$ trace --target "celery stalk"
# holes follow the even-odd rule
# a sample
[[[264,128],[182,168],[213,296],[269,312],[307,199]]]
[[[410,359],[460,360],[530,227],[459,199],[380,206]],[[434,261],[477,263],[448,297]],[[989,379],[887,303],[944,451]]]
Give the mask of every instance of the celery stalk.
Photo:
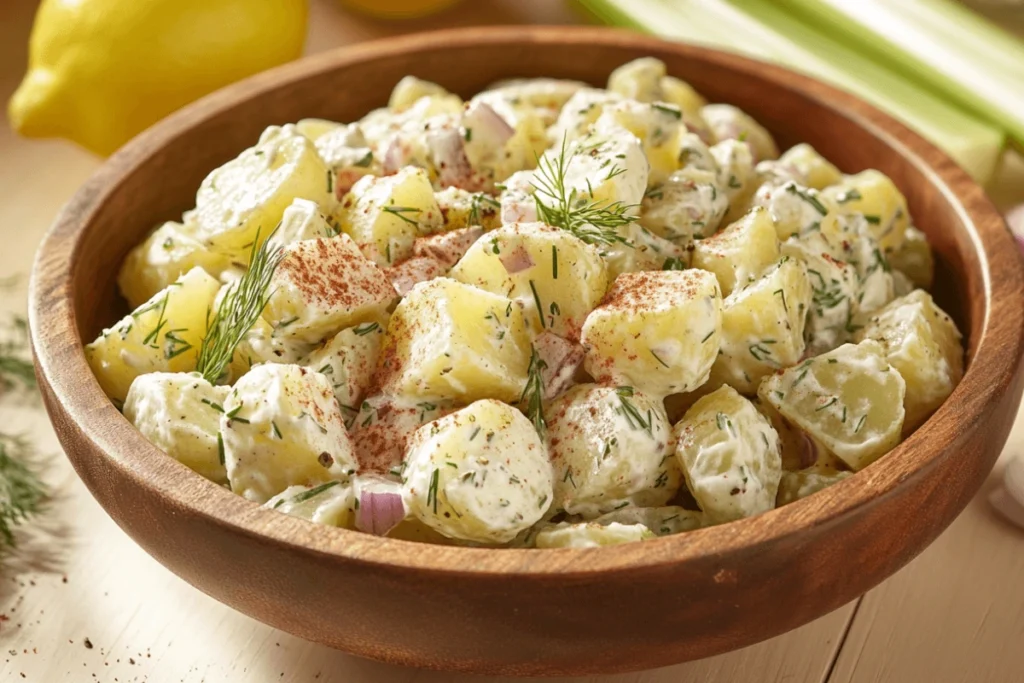
[[[579,0],[582,5],[604,22],[650,32],[665,38],[678,39],[736,52],[798,70],[854,93],[896,117],[942,148],[974,177],[983,183],[991,176],[999,157],[1004,137],[1001,129],[984,122],[889,70],[854,50],[839,43],[779,9],[772,0]]]
[[[1024,46],[979,17],[970,18],[964,10],[942,0],[779,0],[782,6],[854,48],[871,55],[910,79],[923,84],[987,121],[1004,129],[1014,142],[1024,145],[1024,86],[1021,82],[1020,64],[1024,62]]]

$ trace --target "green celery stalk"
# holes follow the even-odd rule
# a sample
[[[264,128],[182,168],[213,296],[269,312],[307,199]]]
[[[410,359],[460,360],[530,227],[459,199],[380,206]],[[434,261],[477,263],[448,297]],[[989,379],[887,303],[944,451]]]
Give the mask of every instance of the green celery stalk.
[[[921,83],[987,121],[1004,129],[1014,142],[1024,145],[1024,85],[1021,81],[1021,66],[1024,62],[1024,45],[982,19],[945,0],[779,0],[782,6],[850,46],[873,56],[908,78]]]
[[[1002,129],[984,122],[897,74],[782,11],[772,0],[579,0],[582,5],[604,22],[636,29],[672,39],[680,39],[777,63],[818,78],[855,94],[893,115],[942,148],[974,177],[982,182],[988,181],[998,161],[1004,140]]]

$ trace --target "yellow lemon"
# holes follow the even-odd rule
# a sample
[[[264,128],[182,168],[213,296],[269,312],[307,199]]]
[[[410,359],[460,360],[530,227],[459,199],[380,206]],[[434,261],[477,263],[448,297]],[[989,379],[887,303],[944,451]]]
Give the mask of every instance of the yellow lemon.
[[[308,0],[65,0],[42,0],[29,41],[29,69],[9,104],[9,117],[16,131],[30,137],[66,137],[99,154],[108,155],[136,134],[178,108],[226,84],[300,56],[304,42],[308,12]]]
[[[457,3],[460,0],[341,0],[342,4],[350,8],[371,16],[390,19],[399,18],[411,18],[420,17],[441,11]]]

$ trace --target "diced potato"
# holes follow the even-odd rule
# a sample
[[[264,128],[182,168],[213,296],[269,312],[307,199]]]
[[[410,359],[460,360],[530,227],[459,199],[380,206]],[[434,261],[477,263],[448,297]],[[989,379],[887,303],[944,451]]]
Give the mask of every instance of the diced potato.
[[[641,204],[647,186],[649,165],[646,160],[640,140],[626,129],[612,123],[592,131],[588,136],[564,149],[557,145],[544,154],[534,175],[535,197],[547,206],[557,205],[563,191],[566,195],[575,191],[578,198],[588,198],[605,205],[620,204],[626,208]],[[548,191],[553,176],[549,169],[558,164],[558,158],[564,153],[567,160],[564,171],[564,187],[555,198]]]
[[[295,242],[285,247],[283,259],[274,272],[270,287],[271,293],[262,317],[275,328],[275,334],[317,344],[344,328],[381,319],[398,296],[385,273],[363,255],[353,240],[346,235],[334,237]]]
[[[451,401],[425,400],[392,397],[378,394],[363,400],[355,414],[348,405],[341,406],[349,428],[353,447],[360,464],[360,471],[399,477],[403,470],[402,465],[409,439],[421,425],[435,420],[455,410]]]
[[[388,102],[388,108],[395,112],[401,112],[408,109],[423,97],[452,97],[459,99],[441,86],[435,83],[421,79],[411,75],[407,75],[398,82],[393,89]],[[458,103],[461,107],[461,98]]]
[[[680,171],[704,171],[713,173],[717,182],[719,179],[718,164],[710,149],[701,138],[692,133],[686,133],[681,139],[680,144],[679,161]]]
[[[688,487],[710,523],[715,524],[757,515],[774,508],[781,471],[781,462],[779,438],[769,421],[747,400],[730,387],[725,386],[698,400],[674,429],[677,441],[676,454]]]
[[[386,328],[376,321],[343,330],[312,352],[303,364],[326,377],[333,386],[334,394],[346,417],[355,415],[366,392],[370,386]]]
[[[220,408],[231,388],[212,385],[196,373],[174,373],[156,372],[138,376],[130,387],[124,405],[124,415],[149,441],[172,457],[204,477],[222,485],[227,482],[226,474],[219,443],[219,428]]]
[[[780,507],[818,492],[850,476],[852,472],[814,467],[796,472],[784,472],[780,481],[777,502]]]
[[[873,339],[881,344],[887,361],[893,365],[906,382],[904,432],[908,433],[918,427],[949,395],[963,376],[963,350],[960,333],[952,319],[936,305],[930,295],[922,290],[916,290],[873,314],[864,328],[857,333],[857,340]]]
[[[651,232],[636,222],[631,222],[616,231],[624,241],[606,245],[600,245],[599,250],[607,265],[610,280],[623,273],[629,273],[654,270],[679,270],[689,266],[690,260],[690,252],[687,247],[670,241]]]
[[[600,89],[590,88],[580,88],[570,98],[562,108],[556,121],[548,130],[548,139],[557,151],[564,141],[570,143],[586,136],[602,112],[605,106],[623,101],[623,97],[615,93]]]
[[[444,536],[482,543],[506,543],[541,519],[552,502],[552,474],[545,447],[530,421],[513,407],[495,400],[480,400],[467,407],[420,427],[410,439],[404,471],[404,496],[411,514]]]
[[[118,283],[122,294],[134,310],[194,267],[202,268],[213,277],[217,277],[232,264],[228,256],[211,251],[197,238],[195,226],[169,221],[157,228],[148,238],[129,253],[119,270]]]
[[[828,186],[838,183],[842,180],[842,174],[835,166],[822,156],[810,144],[802,143],[789,149],[779,157],[778,161],[782,166],[790,168],[802,178],[802,184],[811,189],[821,190]]]
[[[493,230],[501,225],[501,218],[500,213],[501,205],[499,200],[483,192],[473,193],[454,187],[449,187],[434,194],[443,219],[443,228],[447,231],[463,229],[469,226],[480,226],[487,230]]]
[[[783,416],[823,445],[853,470],[860,470],[899,444],[905,413],[903,406],[906,384],[895,368],[884,358],[884,348],[872,339],[855,344],[847,344],[767,378],[760,384],[759,397],[772,404]]]
[[[270,498],[263,506],[287,514],[320,524],[345,528],[354,528],[357,503],[351,484],[347,482],[334,480],[314,486],[295,485]]]
[[[534,168],[539,155],[547,148],[546,124],[542,114],[532,107],[498,106],[474,98],[462,116],[459,137],[464,155],[473,171],[477,184],[473,189],[493,190],[494,184],[519,171]],[[512,135],[508,136],[510,127]]]
[[[246,373],[256,365],[263,363],[298,364],[310,354],[315,346],[291,337],[279,336],[277,331],[261,316],[244,336],[236,348],[229,366],[231,380],[236,380]],[[224,285],[214,305],[214,309],[218,308],[221,298],[229,285]]]
[[[652,539],[657,536],[642,524],[625,524],[614,522],[603,524],[592,522],[571,524],[563,522],[540,529],[535,537],[535,547],[540,549],[549,548],[592,548],[609,546]]]
[[[852,331],[851,322],[857,310],[856,305],[859,284],[857,272],[853,266],[832,256],[830,252],[832,248],[818,233],[812,233],[804,238],[792,237],[781,244],[781,251],[783,255],[803,262],[806,266],[812,293],[807,323],[808,352],[815,354],[833,349],[851,338]]]
[[[856,300],[856,308],[858,315],[877,310],[895,298],[895,283],[890,264],[879,242],[875,239],[872,227],[861,214],[837,215],[831,214],[821,223],[822,236],[834,246],[832,253],[840,259],[854,266],[858,280]]]
[[[590,519],[628,505],[645,506],[665,505],[675,494],[681,483],[681,475],[673,457],[673,435],[660,400],[629,388],[586,384],[574,387],[550,404],[545,411],[550,457],[554,475],[554,501],[551,508]]]
[[[770,133],[754,119],[737,107],[726,104],[709,104],[701,110],[702,117],[714,134],[716,141],[735,140],[749,145],[754,156],[754,162],[769,159],[774,159],[779,156],[778,149]]]
[[[104,332],[85,348],[86,357],[104,392],[118,405],[122,404],[134,379],[140,375],[153,372],[188,372],[195,369],[198,350],[206,332],[207,314],[221,285],[218,281],[197,266]]]
[[[727,296],[736,289],[753,282],[772,264],[779,260],[780,248],[773,222],[767,211],[760,208],[755,208],[738,221],[711,237],[697,241],[693,247],[692,266],[715,274],[723,294]]]
[[[299,241],[333,237],[338,233],[327,221],[316,203],[305,199],[297,198],[285,209],[281,220],[274,233],[274,241],[278,244],[283,246]]]
[[[614,522],[627,525],[641,524],[658,536],[662,536],[694,530],[704,526],[703,513],[678,506],[646,507],[636,507],[629,506],[603,515],[595,519],[594,523],[606,525]]]
[[[654,185],[645,195],[641,207],[640,224],[656,234],[684,247],[690,246],[694,241],[715,234],[729,207],[728,197],[718,189],[716,173],[692,168],[687,168],[671,174],[664,183]]]
[[[614,69],[608,78],[607,89],[625,98],[644,103],[654,102],[662,99],[662,80],[666,75],[666,66],[662,61],[652,57],[637,58]]]
[[[648,185],[652,186],[663,181],[673,172],[678,169],[681,147],[686,129],[682,122],[682,111],[675,106],[659,102],[648,104],[629,100],[606,106],[595,124],[597,130],[624,128],[634,134],[641,142],[644,154],[650,167]]]
[[[292,485],[314,486],[333,480],[346,480],[357,468],[341,413],[327,377],[297,365],[265,364],[255,367],[236,382],[223,404],[220,426],[227,475],[232,491],[261,504]]]
[[[905,239],[902,246],[888,255],[888,259],[892,268],[905,274],[918,287],[924,289],[931,289],[934,278],[934,257],[930,246],[924,233],[912,226],[908,226],[905,233]]]
[[[341,124],[315,119],[303,119],[296,124],[298,131],[314,142],[317,151],[323,161],[335,173],[334,193],[335,197],[343,197],[360,178],[366,175],[379,175],[381,171],[381,164],[374,154],[358,123]]]
[[[366,176],[358,181],[343,201],[338,217],[342,230],[352,238],[366,257],[381,266],[394,264],[410,256],[415,238],[438,231],[443,226],[443,217],[436,201],[429,178],[423,168],[405,167],[392,175],[381,177]]]
[[[562,337],[578,339],[586,315],[601,301],[608,284],[607,268],[597,248],[584,242],[566,231],[539,223],[504,225],[477,241],[451,270],[451,278],[510,298],[517,302],[535,333],[549,330]]]
[[[721,293],[715,277],[709,273],[696,270],[625,273],[617,277],[601,304],[588,316],[584,324],[581,342],[588,348],[585,364],[587,370],[598,382],[632,386],[638,390],[659,397],[692,390],[706,382],[712,364],[718,353],[721,333]]]
[[[326,119],[314,118],[299,119],[294,125],[297,131],[309,139],[314,142],[318,139],[341,128],[347,127],[344,124]]]
[[[265,240],[280,221],[285,210],[297,196],[316,202],[325,213],[331,213],[336,203],[334,192],[334,174],[322,161],[313,143],[292,124],[281,127],[273,126],[265,130],[258,143],[208,175],[197,192],[194,216],[197,228],[197,237],[205,242],[213,251],[229,255],[247,264],[253,242]]]
[[[438,279],[417,285],[399,305],[391,316],[378,367],[377,382],[385,393],[424,399],[449,398],[465,403],[491,397],[510,402],[518,399],[525,384],[530,355],[528,324],[521,310],[511,299],[447,278]]]
[[[523,222],[534,222],[538,221],[536,203],[534,193],[535,171],[521,171],[512,175],[501,185],[500,206],[500,224],[507,224]]]
[[[767,183],[760,186],[752,199],[753,205],[766,208],[774,222],[778,240],[784,240],[795,235],[801,235],[819,229],[828,211],[817,191],[800,185],[792,181],[788,181],[781,184]]]
[[[585,83],[573,80],[545,78],[532,78],[528,79],[507,79],[493,84],[487,89],[474,96],[471,101],[479,100],[487,102],[504,115],[497,103],[503,103],[515,112],[526,110],[535,115],[540,116],[545,125],[549,126],[555,122],[560,111],[574,94],[580,90],[589,87]]]
[[[749,145],[735,140],[723,140],[710,147],[709,151],[717,166],[718,187],[725,193],[730,202],[731,208],[725,220],[734,220],[745,213],[749,207],[751,196],[756,188],[755,162]]]
[[[909,220],[909,215],[905,198],[892,180],[877,170],[868,170],[851,176],[847,176],[840,182],[825,189],[822,193],[822,197],[830,208],[840,213],[861,213],[870,224],[872,236],[878,241],[885,253],[898,251],[906,239],[905,235]]]
[[[410,292],[415,285],[445,275],[447,270],[440,262],[431,257],[421,257],[413,256],[393,266],[383,269],[385,274],[399,295],[404,296]]]
[[[415,241],[413,249],[414,257],[430,258],[439,263],[442,269],[446,272],[452,268],[466,253],[472,245],[484,235],[484,229],[479,226],[454,229],[446,232],[419,238]]]
[[[735,291],[723,300],[721,350],[712,368],[710,381],[729,384],[743,394],[754,395],[762,378],[778,369],[788,367],[799,362],[805,350],[804,330],[807,310],[811,302],[811,288],[804,263],[785,257],[757,281]]]

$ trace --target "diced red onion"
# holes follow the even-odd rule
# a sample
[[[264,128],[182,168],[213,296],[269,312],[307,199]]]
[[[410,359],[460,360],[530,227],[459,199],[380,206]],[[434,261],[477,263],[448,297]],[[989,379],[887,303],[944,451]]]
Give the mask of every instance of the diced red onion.
[[[534,266],[535,264],[527,250],[521,245],[509,252],[502,252],[499,256],[500,261],[509,275],[515,274]]]
[[[551,400],[567,390],[574,382],[575,373],[582,363],[585,356],[585,348],[579,344],[572,342],[550,332],[544,331],[534,341],[534,347],[545,366],[542,371],[543,395],[546,400]]]
[[[463,115],[462,128],[468,131],[472,131],[470,139],[481,143],[492,149],[501,148],[515,134],[515,129],[499,114],[488,104],[481,101],[474,101]]]
[[[471,165],[465,153],[463,136],[457,128],[446,128],[433,131],[428,135],[427,144],[431,154],[432,161],[437,172],[438,183],[442,186],[452,186],[471,191],[480,190],[480,182]]]
[[[360,494],[359,506],[356,512],[356,527],[361,531],[376,535],[383,536],[405,518],[406,512],[402,496],[396,492],[376,492],[363,489]]]

